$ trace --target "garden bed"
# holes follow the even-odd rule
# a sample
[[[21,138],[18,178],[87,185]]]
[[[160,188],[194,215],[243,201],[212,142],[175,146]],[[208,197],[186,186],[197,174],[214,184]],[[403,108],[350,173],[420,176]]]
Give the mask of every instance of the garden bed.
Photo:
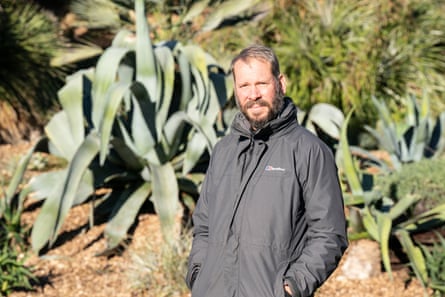
[[[54,247],[41,257],[31,254],[26,263],[34,268],[34,272],[40,283],[34,286],[36,292],[13,292],[10,297],[57,297],[62,296],[71,297],[134,297],[138,296],[155,297],[150,292],[142,294],[133,288],[129,277],[132,267],[131,252],[140,249],[147,241],[161,244],[161,240],[158,217],[154,214],[150,213],[141,214],[127,249],[118,255],[107,257],[95,255],[105,249],[105,240],[102,235],[105,225],[90,226],[88,220],[90,209],[88,203],[72,208],[62,228],[61,233]],[[346,278],[342,269],[337,269],[327,282],[320,288],[315,297],[333,297],[337,296],[366,297],[380,296],[385,297],[417,297],[423,295],[423,289],[417,280],[409,277],[407,269],[398,269],[393,272],[394,278],[391,282],[387,273],[379,271],[376,275],[364,280],[353,280]],[[0,166],[2,175],[6,175],[12,159],[24,153],[29,145],[24,144],[15,146],[7,145],[0,146]],[[28,206],[22,218],[24,224],[31,225],[39,211],[39,205],[28,201]],[[368,244],[364,239],[351,243],[351,246],[359,244]],[[178,297],[187,297],[189,293]],[[347,251],[344,260],[348,257]]]

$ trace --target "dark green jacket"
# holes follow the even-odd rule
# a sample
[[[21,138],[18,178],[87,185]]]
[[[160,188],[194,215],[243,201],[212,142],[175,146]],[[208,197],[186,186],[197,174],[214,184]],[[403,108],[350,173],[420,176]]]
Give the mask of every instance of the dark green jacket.
[[[341,188],[339,184],[337,170],[331,150],[317,137],[296,122],[296,108],[290,100],[286,99],[284,108],[279,116],[262,129],[253,134],[247,121],[241,113],[236,116],[230,134],[226,136],[215,146],[201,193],[193,215],[194,239],[189,261],[189,270],[186,279],[188,286],[192,288],[192,297],[284,297],[283,282],[288,282],[296,296],[309,296],[323,283],[336,267],[347,245],[346,226]]]

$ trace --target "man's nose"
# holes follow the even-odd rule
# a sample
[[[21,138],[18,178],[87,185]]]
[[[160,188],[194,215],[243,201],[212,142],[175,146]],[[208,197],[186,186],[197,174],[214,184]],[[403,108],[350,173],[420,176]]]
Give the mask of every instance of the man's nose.
[[[248,99],[251,100],[256,100],[260,98],[261,97],[261,93],[258,87],[256,86],[252,86],[249,90],[249,94]]]

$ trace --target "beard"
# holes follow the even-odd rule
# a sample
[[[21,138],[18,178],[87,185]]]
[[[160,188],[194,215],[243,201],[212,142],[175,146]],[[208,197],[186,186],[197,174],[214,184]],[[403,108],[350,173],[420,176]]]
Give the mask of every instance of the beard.
[[[270,103],[264,99],[260,99],[256,101],[250,101],[246,102],[244,106],[240,107],[239,100],[237,100],[237,104],[241,111],[249,122],[253,130],[259,130],[263,128],[266,124],[277,117],[281,110],[284,104],[284,96],[280,90],[277,90],[273,101]],[[266,115],[262,117],[258,117],[250,116],[247,110],[254,105],[257,105],[268,108],[268,111]]]

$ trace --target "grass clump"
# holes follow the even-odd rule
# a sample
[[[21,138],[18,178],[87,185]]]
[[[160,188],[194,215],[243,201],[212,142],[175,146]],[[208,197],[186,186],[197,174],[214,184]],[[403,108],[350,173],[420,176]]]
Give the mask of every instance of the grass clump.
[[[128,274],[132,287],[141,292],[149,294],[149,296],[163,297],[182,296],[189,291],[185,282],[185,277],[187,270],[187,263],[192,241],[192,237],[190,233],[186,233],[181,236],[173,248],[165,243],[160,245],[156,242],[147,241],[141,249],[133,251],[131,255],[132,261]]]
[[[20,223],[20,211],[15,208],[14,205],[5,205],[6,198],[0,198],[0,254],[0,296],[7,296],[13,291],[17,289],[23,289],[32,290],[31,281],[36,280],[35,276],[32,273],[32,268],[25,265],[26,255],[26,248],[27,228]]]
[[[422,250],[425,256],[429,280],[429,287],[433,289],[434,291],[432,296],[436,297],[445,296],[445,238],[437,232],[438,240],[432,246],[421,245]]]

